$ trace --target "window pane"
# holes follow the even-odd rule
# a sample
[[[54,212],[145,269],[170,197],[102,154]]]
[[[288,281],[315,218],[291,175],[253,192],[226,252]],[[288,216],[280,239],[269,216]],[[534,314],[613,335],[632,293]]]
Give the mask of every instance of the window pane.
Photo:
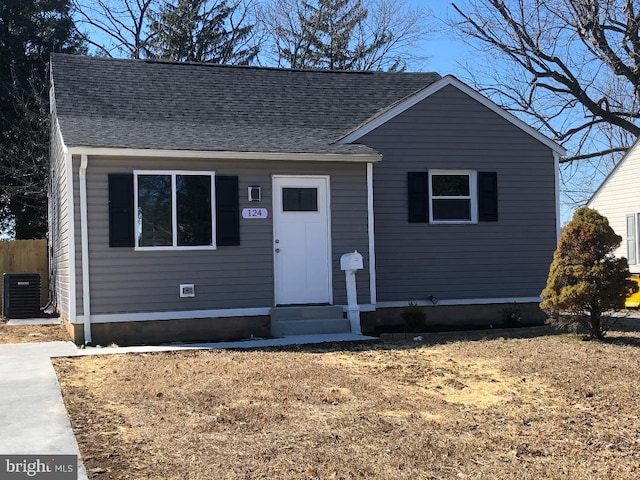
[[[283,188],[282,191],[283,211],[318,211],[317,202],[317,188]]]
[[[177,238],[178,246],[204,246],[212,244],[212,210],[211,187],[211,176],[195,175],[176,175],[177,224]]]
[[[470,200],[463,199],[459,200],[453,199],[448,199],[444,200],[440,199],[433,199],[433,220],[458,220],[471,221]]]
[[[172,218],[171,175],[138,175],[138,236],[139,246],[172,246]]]
[[[469,181],[469,175],[432,175],[432,196],[470,196]]]

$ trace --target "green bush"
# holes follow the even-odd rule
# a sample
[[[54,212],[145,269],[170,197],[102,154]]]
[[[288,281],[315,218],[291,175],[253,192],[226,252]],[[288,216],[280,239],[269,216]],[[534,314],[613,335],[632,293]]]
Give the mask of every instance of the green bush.
[[[511,303],[513,304],[506,305],[502,311],[502,315],[503,325],[507,327],[516,327],[521,325],[522,321],[522,317],[520,313],[519,309],[516,303]]]
[[[638,290],[637,285],[628,279],[629,273],[627,259],[614,257],[613,252],[620,244],[622,239],[611,228],[607,219],[595,210],[582,206],[574,214],[572,219],[563,231],[552,261],[546,287],[541,294],[542,300],[540,308],[550,315],[550,323],[560,326],[579,324],[586,328],[589,338],[602,339],[612,324],[607,318],[607,313],[623,309],[626,297]]]
[[[405,325],[406,330],[409,332],[422,332],[425,327],[427,315],[422,307],[413,302],[409,302],[408,306],[403,309],[401,315]]]

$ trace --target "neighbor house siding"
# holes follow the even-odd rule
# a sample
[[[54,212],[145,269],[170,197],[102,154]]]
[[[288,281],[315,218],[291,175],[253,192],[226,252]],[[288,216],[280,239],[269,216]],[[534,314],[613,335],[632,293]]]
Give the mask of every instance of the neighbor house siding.
[[[618,235],[622,236],[622,241],[619,247],[614,252],[617,257],[627,257],[627,215],[632,214],[636,215],[636,231],[638,226],[638,219],[637,214],[640,214],[640,175],[640,146],[636,143],[588,203],[589,207],[597,210],[608,219],[610,225]],[[629,265],[631,273],[640,273],[640,264]],[[638,236],[636,232],[636,241]]]
[[[91,315],[122,313],[269,307],[273,305],[273,290],[272,175],[330,175],[332,226],[332,254],[334,290],[334,303],[346,303],[344,274],[339,267],[340,254],[356,249],[363,254],[368,265],[366,166],[362,164],[334,163],[209,161],[205,160],[89,157],[87,180],[91,300]],[[206,251],[136,251],[132,248],[110,248],[108,230],[108,173],[127,173],[143,169],[156,170],[192,170],[213,171],[218,175],[237,175],[239,179],[240,208],[254,207],[268,208],[268,219],[240,219],[240,246],[223,246]],[[359,297],[363,303],[369,303],[368,269],[358,274]],[[195,283],[196,298],[178,298],[180,283]],[[246,188],[251,185],[262,186],[262,202],[248,202]],[[81,269],[77,273],[81,285]]]
[[[70,319],[69,303],[70,287],[69,237],[70,232],[68,203],[67,199],[68,191],[65,160],[65,156],[57,122],[54,115],[52,121],[50,151],[50,163],[51,171],[49,201],[49,242],[51,259],[50,260],[50,287],[52,294],[52,299],[59,314],[66,319]]]
[[[379,302],[421,300],[431,295],[441,299],[464,299],[522,297],[537,297],[544,286],[549,266],[556,243],[556,220],[554,158],[551,150],[512,124],[452,86],[444,88],[365,136],[359,141],[383,153],[383,160],[374,167],[377,293]],[[498,222],[450,225],[407,222],[407,172],[426,171],[431,169],[465,169],[498,173]]]

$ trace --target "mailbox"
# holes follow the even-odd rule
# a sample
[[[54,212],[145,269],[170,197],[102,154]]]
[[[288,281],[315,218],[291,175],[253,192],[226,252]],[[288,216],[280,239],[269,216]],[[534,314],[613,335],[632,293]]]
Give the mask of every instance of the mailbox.
[[[340,260],[341,270],[346,271],[358,270],[363,269],[363,258],[361,254],[356,250],[356,251],[342,255]]]

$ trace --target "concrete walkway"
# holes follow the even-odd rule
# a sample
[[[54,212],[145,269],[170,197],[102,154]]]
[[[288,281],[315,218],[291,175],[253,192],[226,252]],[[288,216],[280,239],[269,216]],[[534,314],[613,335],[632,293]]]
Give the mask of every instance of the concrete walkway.
[[[53,455],[62,454],[78,456],[78,480],[87,480],[87,476],[60,391],[60,387],[51,362],[52,357],[151,352],[202,349],[239,348],[254,348],[334,342],[372,341],[378,338],[349,334],[311,335],[233,342],[152,346],[93,348],[78,349],[72,342],[50,342],[0,345],[0,455]]]
[[[0,454],[5,455],[78,455],[78,480],[85,480],[87,477],[62,397],[56,375],[51,362],[51,356],[76,355],[77,349],[72,342],[49,342],[45,343],[33,343],[0,345]]]

